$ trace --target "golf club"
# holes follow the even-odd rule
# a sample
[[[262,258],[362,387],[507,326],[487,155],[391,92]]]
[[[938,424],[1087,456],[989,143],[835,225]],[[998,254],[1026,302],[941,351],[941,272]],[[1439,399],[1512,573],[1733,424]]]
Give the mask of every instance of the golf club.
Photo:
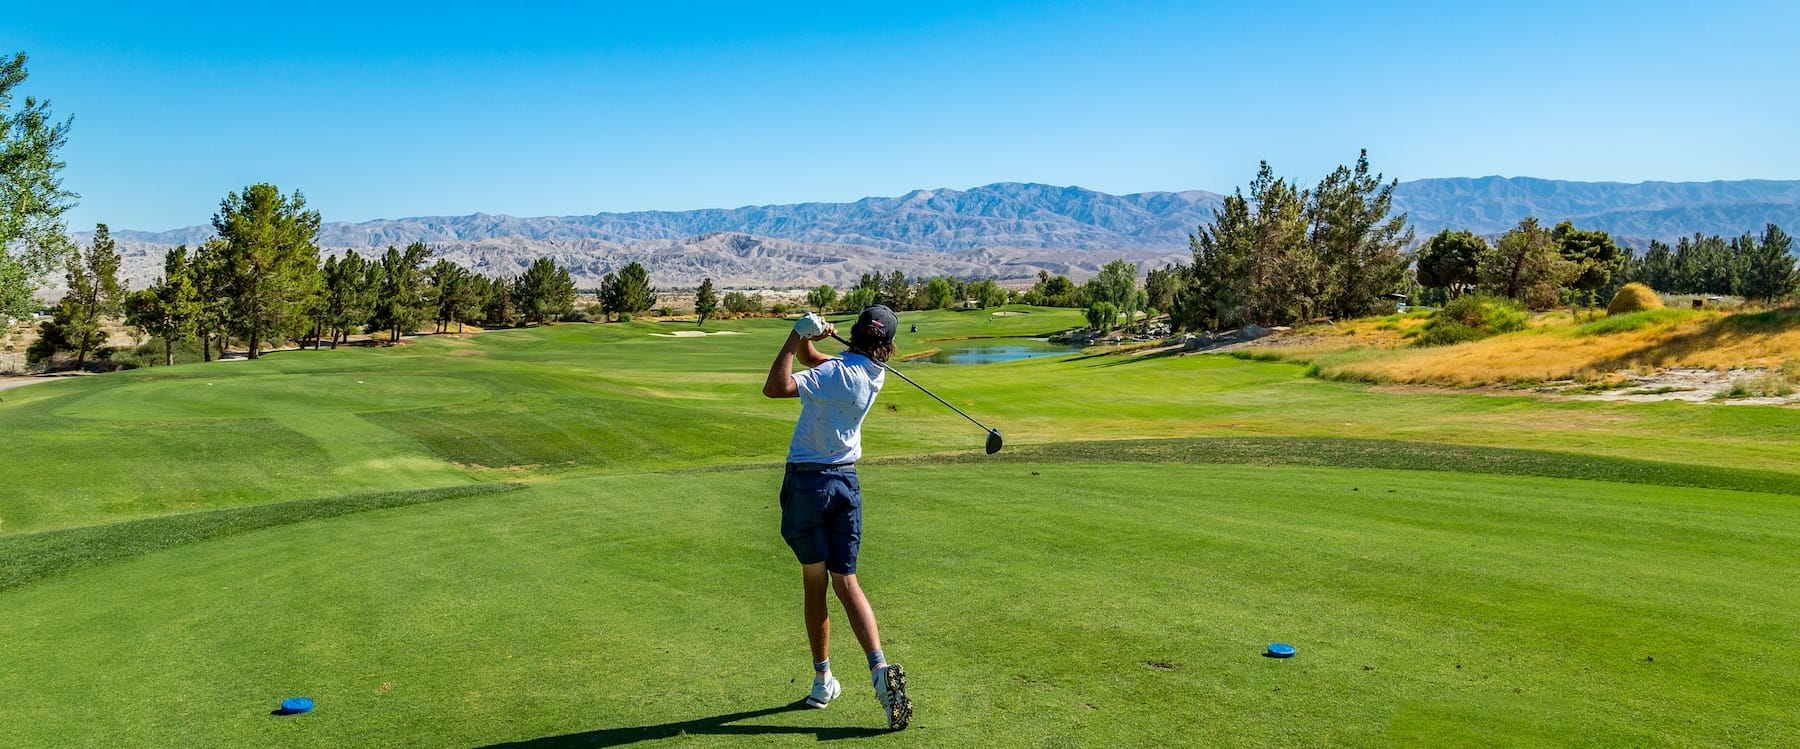
[[[985,448],[987,454],[994,454],[1002,448],[1003,441],[1000,433],[996,430],[988,427],[922,386],[886,363],[877,361],[875,362],[885,370],[894,374],[978,426],[987,432]],[[851,347],[849,342],[834,333],[830,337],[847,347]]]

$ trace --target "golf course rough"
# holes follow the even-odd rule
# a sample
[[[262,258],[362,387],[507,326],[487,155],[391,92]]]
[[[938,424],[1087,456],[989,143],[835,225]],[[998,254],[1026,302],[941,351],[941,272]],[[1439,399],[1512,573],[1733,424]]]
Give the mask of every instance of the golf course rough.
[[[866,552],[861,582],[883,601],[884,644],[907,667],[919,710],[911,729],[882,739],[920,746],[1800,746],[1792,702],[1800,675],[1775,653],[1800,652],[1793,560],[1800,557],[1800,442],[1790,410],[1547,402],[1482,396],[1389,394],[1305,378],[1297,366],[1202,356],[1136,360],[1076,355],[979,366],[910,366],[908,375],[1007,434],[1007,450],[982,456],[980,431],[922,395],[890,387],[865,432]],[[0,468],[0,567],[17,581],[1,590],[0,746],[597,746],[639,742],[797,745],[886,733],[866,681],[850,680],[830,711],[790,710],[806,690],[805,643],[794,639],[791,568],[773,506],[792,412],[756,396],[781,321],[707,323],[746,335],[658,339],[658,323],[565,326],[423,340],[407,348],[275,353],[262,361],[141,371],[10,390],[0,409],[12,459]],[[309,389],[311,379],[386,381],[382,398]],[[907,314],[935,336],[952,338],[964,319],[949,312]],[[213,403],[191,392],[210,380],[258,403]],[[269,714],[297,694],[320,706],[302,717]],[[1273,641],[1297,646],[1292,659],[1260,657]],[[107,538],[135,540],[132,553],[106,556]]]

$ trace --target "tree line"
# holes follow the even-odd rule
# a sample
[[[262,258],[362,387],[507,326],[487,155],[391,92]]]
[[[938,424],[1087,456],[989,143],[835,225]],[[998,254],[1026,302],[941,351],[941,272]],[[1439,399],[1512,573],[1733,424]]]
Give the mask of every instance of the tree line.
[[[1419,252],[1416,277],[1422,287],[1444,291],[1451,299],[1469,291],[1513,299],[1533,308],[1573,304],[1598,305],[1627,283],[1640,282],[1663,293],[1732,295],[1770,304],[1790,298],[1800,285],[1791,237],[1774,224],[1767,224],[1760,236],[1747,233],[1733,239],[1696,234],[1670,245],[1655,239],[1643,255],[1621,248],[1607,232],[1577,229],[1567,220],[1548,230],[1530,216],[1492,242],[1468,232],[1446,230],[1428,240]]]
[[[164,362],[172,364],[176,345],[197,341],[207,362],[237,342],[255,359],[267,345],[293,341],[318,348],[328,342],[334,348],[354,334],[386,335],[391,342],[432,322],[437,332],[467,323],[491,326],[543,323],[571,313],[577,293],[568,269],[540,257],[517,277],[487,277],[442,258],[431,264],[431,251],[422,241],[365,257],[352,250],[321,259],[316,241],[321,221],[298,191],[284,196],[274,185],[261,183],[227,195],[211,221],[217,237],[196,248],[181,246],[166,251],[161,275],[145,289],[129,293],[117,279],[120,257],[106,224],[99,224],[87,249],[75,248],[64,256],[67,293],[40,327],[40,334],[27,353],[28,362],[40,363],[62,352],[72,352],[80,368],[104,339],[100,326],[115,316],[164,343]],[[620,272],[648,284],[643,268],[635,263]],[[643,290],[630,286],[630,304],[639,305]]]

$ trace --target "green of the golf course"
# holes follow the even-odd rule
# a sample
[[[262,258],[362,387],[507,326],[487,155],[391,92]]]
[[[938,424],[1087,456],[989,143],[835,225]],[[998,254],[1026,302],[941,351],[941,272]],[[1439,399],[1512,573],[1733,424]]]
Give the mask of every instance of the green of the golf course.
[[[905,373],[1006,434],[1006,450],[986,457],[981,430],[894,378],[865,428],[866,536],[860,577],[877,610],[888,655],[908,668],[918,713],[908,731],[888,733],[840,614],[833,653],[846,693],[826,711],[795,709],[809,678],[796,566],[776,532],[780,466],[798,404],[761,398],[758,388],[788,323],[747,319],[697,326],[643,322],[542,327],[77,378],[0,392],[0,746],[473,747],[803,745],[839,738],[908,746],[1412,746],[1773,747],[1798,745],[1800,567],[1800,413],[1779,408],[1580,402],[1458,393],[1401,393],[1308,378],[1301,366],[1218,357],[1059,356],[983,365],[900,364]],[[1035,336],[1080,324],[1076,311],[1018,307],[1008,313],[906,313],[902,350],[950,347],[971,336]],[[283,697],[315,699],[308,715],[272,716]],[[1261,657],[1271,642],[1293,643],[1294,659]]]

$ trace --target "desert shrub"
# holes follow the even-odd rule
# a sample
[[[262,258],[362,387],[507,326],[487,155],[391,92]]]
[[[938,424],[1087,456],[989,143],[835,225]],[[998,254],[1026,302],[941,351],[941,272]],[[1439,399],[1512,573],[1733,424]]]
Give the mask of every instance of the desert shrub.
[[[1664,304],[1655,291],[1645,284],[1635,282],[1626,284],[1616,293],[1608,306],[1608,315],[1616,315],[1664,308]]]
[[[579,309],[572,309],[562,315],[559,319],[562,322],[590,322],[595,318],[586,311]]]
[[[1433,314],[1415,344],[1419,346],[1446,345],[1471,341],[1524,329],[1528,318],[1527,311],[1512,299],[1480,294],[1468,294],[1453,300]]]
[[[1416,340],[1414,345],[1423,346],[1435,346],[1450,345],[1478,340],[1489,336],[1476,328],[1453,321],[1429,326]]]
[[[659,310],[659,317],[669,317],[673,316],[674,312],[673,308],[669,306],[662,306]]]

